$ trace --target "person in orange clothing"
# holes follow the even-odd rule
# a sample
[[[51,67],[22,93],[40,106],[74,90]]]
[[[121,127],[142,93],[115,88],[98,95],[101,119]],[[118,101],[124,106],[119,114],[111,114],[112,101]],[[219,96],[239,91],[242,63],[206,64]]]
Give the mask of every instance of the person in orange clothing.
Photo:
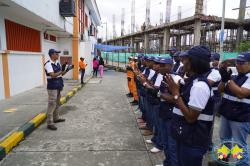
[[[84,61],[84,58],[81,57],[79,63],[79,70],[81,73],[81,84],[84,84],[83,79],[85,74],[85,70],[87,65]]]
[[[138,105],[139,98],[138,95],[136,84],[135,74],[134,72],[138,70],[137,67],[137,57],[133,57],[135,58],[131,61],[131,64],[130,64],[133,70],[133,72],[131,82],[131,88],[134,100],[130,103],[133,105]]]
[[[129,60],[127,67],[126,65],[127,75],[128,85],[129,93],[125,95],[127,95],[127,97],[133,97],[132,89],[132,85],[131,82],[132,84],[133,70],[131,64],[131,62],[133,58],[134,57],[130,57],[128,58]]]

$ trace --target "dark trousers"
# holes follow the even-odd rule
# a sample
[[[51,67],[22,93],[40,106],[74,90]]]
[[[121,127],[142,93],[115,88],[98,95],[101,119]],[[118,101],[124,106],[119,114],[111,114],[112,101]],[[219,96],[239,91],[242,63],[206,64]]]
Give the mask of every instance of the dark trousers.
[[[179,166],[202,166],[202,163],[203,157],[205,154],[207,150],[206,149],[196,148],[190,147],[181,143],[182,142],[177,142],[177,146],[178,150],[177,152],[178,158]]]
[[[160,121],[159,115],[159,111],[160,105],[152,105],[152,112],[151,112],[153,123],[153,128],[154,134],[151,140],[154,143],[155,147],[161,150],[163,150],[163,146],[161,136]]]
[[[98,68],[93,68],[93,76],[96,76],[97,77]]]
[[[166,166],[178,166],[177,148],[176,142],[174,138],[172,138],[170,128],[170,120],[164,120],[160,119],[160,127],[161,132],[160,132],[165,156],[165,160],[163,161],[163,165]]]
[[[85,73],[85,69],[81,69],[81,83],[83,83],[83,81]]]

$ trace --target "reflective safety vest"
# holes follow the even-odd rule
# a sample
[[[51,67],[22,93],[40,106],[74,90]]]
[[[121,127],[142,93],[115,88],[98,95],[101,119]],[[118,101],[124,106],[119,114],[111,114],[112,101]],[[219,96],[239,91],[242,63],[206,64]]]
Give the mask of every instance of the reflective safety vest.
[[[218,88],[220,81],[216,82],[215,82],[212,87],[213,95],[214,96],[212,96],[215,102],[220,101],[221,97],[221,95],[219,91],[218,92]],[[207,78],[212,71],[213,70],[219,70],[216,68],[211,68],[210,70],[206,75]]]
[[[160,106],[159,117],[164,121],[170,120],[171,119],[173,114],[173,110],[174,104],[168,102],[163,99],[160,99]],[[163,77],[163,81],[162,81],[159,89],[160,91],[160,93],[171,93],[168,90],[167,86],[166,85],[166,81],[165,77]]]
[[[146,95],[147,93],[147,99],[149,103],[153,105],[157,105],[160,104],[160,100],[157,96],[157,93],[151,93],[152,91],[148,89],[145,91],[147,91]],[[155,73],[151,79],[150,81],[154,84],[153,85],[155,84],[158,74],[159,73]]]
[[[220,110],[221,115],[222,115],[229,120],[240,122],[250,122],[250,96],[247,97],[242,99],[237,98],[235,94],[231,92],[229,88],[226,85],[225,90],[225,91],[222,97],[222,102]],[[243,85],[250,76],[250,73],[249,73],[242,75],[238,75],[232,76],[231,80],[232,79],[240,88]]]
[[[188,123],[184,117],[184,116],[179,108],[175,107],[173,110],[173,116],[171,120],[171,133],[173,137],[174,138],[178,141],[191,147],[196,147],[206,149],[208,149],[210,132],[212,127],[213,119],[213,101],[211,95],[206,106],[204,110],[203,109],[199,116],[197,120],[193,123]],[[188,106],[190,96],[190,92],[194,82],[198,81],[202,81],[206,83],[209,87],[211,91],[211,88],[208,82],[206,77],[202,76],[193,76],[195,77],[191,77],[185,81],[185,86],[184,84],[181,88],[181,96],[186,106]]]
[[[140,95],[144,97],[146,96],[146,89],[142,84],[141,86],[141,90],[140,88],[141,92],[140,90]],[[145,66],[145,71],[144,75],[147,79],[150,73],[150,68],[146,67]]]
[[[52,78],[46,70],[45,71],[47,78],[47,89],[52,90],[62,90],[64,86],[62,77],[61,76],[55,77],[57,78]],[[54,73],[60,72],[61,70],[61,66],[58,62],[57,64],[51,63]],[[44,65],[45,65],[50,62],[50,61],[51,60],[47,61]]]

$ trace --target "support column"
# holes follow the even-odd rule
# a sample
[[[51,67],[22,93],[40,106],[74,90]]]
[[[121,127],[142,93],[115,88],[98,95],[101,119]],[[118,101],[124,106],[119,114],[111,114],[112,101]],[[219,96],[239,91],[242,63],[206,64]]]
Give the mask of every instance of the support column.
[[[136,51],[137,53],[140,49],[140,42],[136,42],[135,46],[136,44]]]
[[[149,48],[149,34],[145,33],[144,36],[144,48],[146,52],[147,52],[147,51]]]
[[[159,38],[159,49],[160,53],[164,53],[163,48],[163,38]]]
[[[10,87],[9,72],[8,57],[8,53],[3,53],[2,56],[2,64],[3,76],[4,90],[5,98],[9,98],[10,96]]]
[[[131,47],[130,51],[131,53],[134,49],[134,38],[132,36],[130,39],[130,47]]]
[[[165,29],[164,30],[163,45],[163,49],[162,49],[165,54],[169,48],[170,38],[170,28],[167,28]]]
[[[181,35],[177,35],[176,38],[176,46],[178,50],[181,50]]]
[[[121,45],[124,46],[124,40],[121,40]]]
[[[79,45],[79,37],[78,39],[79,33],[79,23],[78,6],[78,1],[75,1],[75,15],[76,15],[73,19],[73,31],[72,48],[72,62],[74,66],[73,73],[73,78],[74,80],[78,80],[79,78],[79,70],[78,59],[79,47],[78,49]]]
[[[238,19],[241,24],[244,20],[245,16],[246,4],[246,0],[241,0],[240,2],[240,6]],[[236,43],[236,47],[239,46],[239,45],[243,38],[243,31],[244,29],[242,25],[240,25],[237,30]]]
[[[185,51],[186,48],[187,43],[186,45],[187,42],[187,35],[183,35],[182,43],[182,47],[183,45]]]
[[[200,19],[196,19],[195,21],[194,28],[194,45],[200,45],[201,33],[201,20]]]

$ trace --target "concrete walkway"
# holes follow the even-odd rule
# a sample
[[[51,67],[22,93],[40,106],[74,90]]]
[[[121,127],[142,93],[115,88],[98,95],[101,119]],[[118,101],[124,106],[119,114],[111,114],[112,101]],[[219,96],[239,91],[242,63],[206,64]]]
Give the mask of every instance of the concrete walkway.
[[[47,108],[47,103],[48,97],[46,89],[46,86],[41,86],[36,88],[35,88],[20,94],[14,96],[8,99],[2,100],[0,102],[0,141],[4,139],[10,132],[18,128],[25,123],[30,120],[39,113],[41,112],[45,112]],[[68,91],[72,90],[76,85],[77,87],[80,83],[78,81],[70,80],[64,80],[65,84],[64,89],[61,96],[65,96]],[[91,78],[89,76],[85,78],[87,79]]]
[[[87,85],[81,90],[66,104],[59,109],[62,117],[66,119],[66,123],[57,124],[58,131],[50,131],[46,129],[46,124],[42,125],[8,155],[0,164],[2,166],[90,166],[151,166],[152,162],[147,150],[139,129],[138,129],[134,114],[129,105],[126,96],[126,77],[124,73],[110,72],[105,72],[105,76],[102,81],[99,78],[91,79]],[[36,105],[30,105],[30,109],[35,109],[44,106],[44,101],[38,101]],[[46,94],[36,93],[36,97],[32,99],[36,101],[39,96]],[[29,102],[24,97],[23,101]]]

